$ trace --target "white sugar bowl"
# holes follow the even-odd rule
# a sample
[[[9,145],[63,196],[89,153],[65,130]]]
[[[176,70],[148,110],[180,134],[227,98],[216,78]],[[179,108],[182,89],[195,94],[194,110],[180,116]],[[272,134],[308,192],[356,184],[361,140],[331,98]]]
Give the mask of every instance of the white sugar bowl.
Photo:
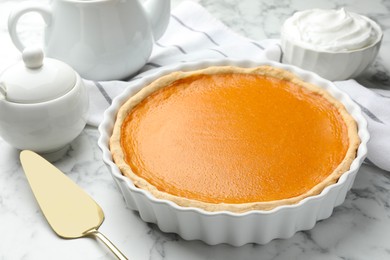
[[[55,59],[45,58],[41,48],[26,48],[22,53],[23,61],[16,64],[6,69],[0,77],[0,135],[4,140],[17,149],[29,149],[41,154],[51,161],[55,161],[65,154],[69,143],[81,133],[86,124],[88,109],[88,94],[80,76],[68,65]]]

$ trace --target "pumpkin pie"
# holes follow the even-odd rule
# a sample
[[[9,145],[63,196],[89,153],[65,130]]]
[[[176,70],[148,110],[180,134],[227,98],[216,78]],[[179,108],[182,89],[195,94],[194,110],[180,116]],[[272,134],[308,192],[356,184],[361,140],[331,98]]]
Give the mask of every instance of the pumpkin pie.
[[[157,198],[169,200],[181,206],[201,208],[207,211],[221,211],[244,212],[252,210],[269,210],[281,205],[295,204],[307,197],[319,194],[326,187],[336,182],[343,173],[349,170],[360,142],[355,121],[340,102],[318,86],[305,82],[289,71],[270,66],[262,66],[254,68],[242,68],[230,66],[222,66],[187,72],[175,72],[157,79],[125,102],[118,112],[110,142],[110,148],[114,161],[124,175],[131,179],[135,186],[148,191]]]

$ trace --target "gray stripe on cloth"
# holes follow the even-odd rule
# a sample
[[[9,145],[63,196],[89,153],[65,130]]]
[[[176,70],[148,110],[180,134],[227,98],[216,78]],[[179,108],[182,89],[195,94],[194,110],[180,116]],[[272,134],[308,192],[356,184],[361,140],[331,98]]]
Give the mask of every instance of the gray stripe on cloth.
[[[256,42],[251,41],[250,43],[254,45],[262,50],[265,50],[265,47],[264,47],[258,43]]]
[[[173,47],[177,48],[181,53],[186,54],[188,53],[180,46],[178,45],[169,45],[171,46],[162,45],[161,43],[157,42],[156,41],[156,45],[162,48],[166,48]]]
[[[206,32],[194,29],[191,27],[187,25],[177,17],[175,15],[171,15],[172,19],[173,18],[180,24],[184,27],[194,32],[200,33],[206,36],[214,45],[219,46],[219,44],[208,34]]]
[[[221,51],[216,49],[208,49],[214,51],[224,56],[224,57],[228,57],[228,55],[227,55]]]
[[[385,95],[380,93],[374,92],[376,94],[381,97],[386,98],[390,98],[390,96]]]
[[[280,55],[279,62],[282,63],[283,61],[283,52],[282,48],[280,44],[276,44],[276,47],[277,45],[280,50]]]
[[[375,121],[382,124],[386,124],[381,120],[374,114],[368,109],[359,103],[354,100],[354,102],[358,104],[362,110],[363,112],[364,113],[370,118]]]
[[[163,66],[156,63],[150,62],[147,63],[143,66],[149,66],[157,68],[158,68]]]
[[[110,106],[112,102],[112,100],[111,98],[101,84],[98,82],[94,81],[95,86],[97,87],[100,92],[109,104]]]

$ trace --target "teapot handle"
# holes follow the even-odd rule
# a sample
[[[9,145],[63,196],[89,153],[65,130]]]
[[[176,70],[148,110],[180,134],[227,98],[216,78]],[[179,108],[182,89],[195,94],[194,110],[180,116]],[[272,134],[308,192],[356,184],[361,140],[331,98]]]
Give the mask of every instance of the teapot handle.
[[[16,30],[18,22],[20,18],[20,17],[29,12],[36,12],[41,15],[46,25],[49,25],[51,21],[52,17],[51,9],[49,7],[42,5],[25,2],[13,10],[10,14],[8,20],[8,30],[12,41],[16,47],[20,51],[22,52],[25,47],[23,43],[22,43]]]

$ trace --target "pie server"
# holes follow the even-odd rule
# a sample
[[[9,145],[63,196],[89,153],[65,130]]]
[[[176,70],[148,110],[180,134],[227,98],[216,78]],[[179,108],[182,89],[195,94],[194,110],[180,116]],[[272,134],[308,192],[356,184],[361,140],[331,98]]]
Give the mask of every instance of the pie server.
[[[104,219],[104,214],[100,206],[86,193],[69,178],[53,165],[37,154],[31,151],[25,150],[20,153],[21,163],[35,197],[45,217],[52,228],[59,237],[70,239],[84,237],[94,237],[100,239],[115,255],[119,259],[127,259],[114,245],[114,244],[101,233],[98,230]]]

